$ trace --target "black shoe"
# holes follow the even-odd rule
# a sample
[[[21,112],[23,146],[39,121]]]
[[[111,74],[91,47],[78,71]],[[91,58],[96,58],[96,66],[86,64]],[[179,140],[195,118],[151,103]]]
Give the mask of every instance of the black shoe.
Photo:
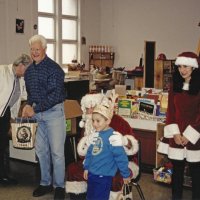
[[[42,196],[53,191],[53,187],[51,185],[45,186],[40,185],[34,190],[33,195],[33,197],[37,197]]]
[[[17,185],[18,183],[18,181],[12,178],[8,177],[0,177],[0,184],[7,186],[8,185]]]
[[[55,189],[54,200],[64,200],[65,198],[65,189],[60,187],[56,187]]]

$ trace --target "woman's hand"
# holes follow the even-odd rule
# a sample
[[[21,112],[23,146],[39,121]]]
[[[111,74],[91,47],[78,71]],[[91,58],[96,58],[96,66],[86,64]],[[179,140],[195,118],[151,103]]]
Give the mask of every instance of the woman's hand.
[[[182,136],[179,134],[175,134],[174,136],[174,140],[177,145],[182,145],[183,146],[182,140]]]
[[[182,142],[183,146],[188,145],[186,144],[190,141],[184,136],[182,136]]]

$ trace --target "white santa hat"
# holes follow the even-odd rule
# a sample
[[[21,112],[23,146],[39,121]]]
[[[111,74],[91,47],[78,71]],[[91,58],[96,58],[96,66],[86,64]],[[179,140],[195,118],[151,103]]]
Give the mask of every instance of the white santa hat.
[[[101,103],[103,99],[105,96],[105,95],[101,93],[96,93],[98,94],[86,94],[86,95],[82,97],[81,102],[81,108],[83,112],[82,119],[79,124],[79,125],[82,129],[85,125],[86,107],[87,108],[92,108]]]
[[[98,103],[99,105],[104,97],[104,94],[100,93],[96,93],[98,94],[86,94],[86,95],[82,97],[81,102],[81,107],[83,112],[85,108],[90,108],[95,107]]]
[[[197,62],[199,62],[199,58],[198,57],[195,53],[191,52],[184,52],[180,54],[179,54],[176,59],[175,64],[176,65],[183,65],[192,67],[197,68],[198,68],[199,63]]]

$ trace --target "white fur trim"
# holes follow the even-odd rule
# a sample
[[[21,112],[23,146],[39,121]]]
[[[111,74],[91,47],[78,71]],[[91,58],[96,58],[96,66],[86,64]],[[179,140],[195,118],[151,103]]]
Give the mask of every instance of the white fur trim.
[[[175,65],[183,65],[190,66],[196,68],[198,68],[198,63],[196,58],[184,57],[180,57],[182,56],[178,57],[177,58],[175,62]]]
[[[85,127],[84,125],[85,129],[84,132],[84,136],[90,135],[91,133],[95,131],[95,130],[92,123],[92,115],[90,114],[88,114],[85,119]]]
[[[184,82],[183,84],[183,88],[182,89],[187,91],[188,89],[189,91],[189,83]]]
[[[184,136],[193,144],[195,144],[200,138],[200,133],[194,129],[191,125],[188,125],[184,132],[183,133]]]
[[[124,137],[128,137],[127,138],[131,143],[131,148],[129,149],[126,147],[124,147],[125,151],[127,155],[133,155],[137,153],[139,148],[138,141],[133,137],[135,136],[129,135],[124,135]]]
[[[85,123],[82,119],[79,123],[79,127],[82,128],[84,127]]]
[[[86,181],[66,181],[65,183],[65,187],[66,193],[70,193],[77,194],[86,193],[87,189],[87,185]]]
[[[187,150],[186,153],[186,160],[189,162],[200,162],[200,150]]]
[[[169,147],[169,152],[168,156],[170,159],[181,160],[185,159],[185,157],[188,162],[200,162],[200,150],[190,150],[186,149],[186,147],[181,149]]]
[[[128,165],[129,168],[132,172],[132,177],[130,178],[136,178],[139,173],[139,167],[135,162],[131,161],[130,161]]]
[[[85,137],[82,137],[77,146],[77,151],[80,156],[85,156],[87,152],[88,148],[86,141],[87,140],[87,136],[83,136]]]
[[[110,191],[110,195],[109,200],[116,200],[120,199],[121,193],[121,191],[113,192],[115,191]]]
[[[157,152],[160,153],[164,154],[168,154],[169,146],[169,144],[167,143],[163,143],[161,140],[158,145]]]
[[[180,132],[179,128],[177,124],[168,124],[170,125],[166,125],[164,128],[164,136],[167,138],[174,138],[172,137],[176,134],[180,134]]]
[[[182,159],[186,158],[186,153],[184,148],[180,149],[181,148],[177,148],[169,147],[168,156],[170,159],[180,160],[184,160]]]

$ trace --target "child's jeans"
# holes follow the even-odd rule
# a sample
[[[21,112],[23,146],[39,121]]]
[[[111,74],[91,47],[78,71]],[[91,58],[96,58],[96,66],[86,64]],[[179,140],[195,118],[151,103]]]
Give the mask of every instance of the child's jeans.
[[[89,172],[88,177],[88,183],[87,196],[87,200],[108,200],[109,198],[111,187],[112,181],[112,177],[110,176],[105,176],[95,175]]]

